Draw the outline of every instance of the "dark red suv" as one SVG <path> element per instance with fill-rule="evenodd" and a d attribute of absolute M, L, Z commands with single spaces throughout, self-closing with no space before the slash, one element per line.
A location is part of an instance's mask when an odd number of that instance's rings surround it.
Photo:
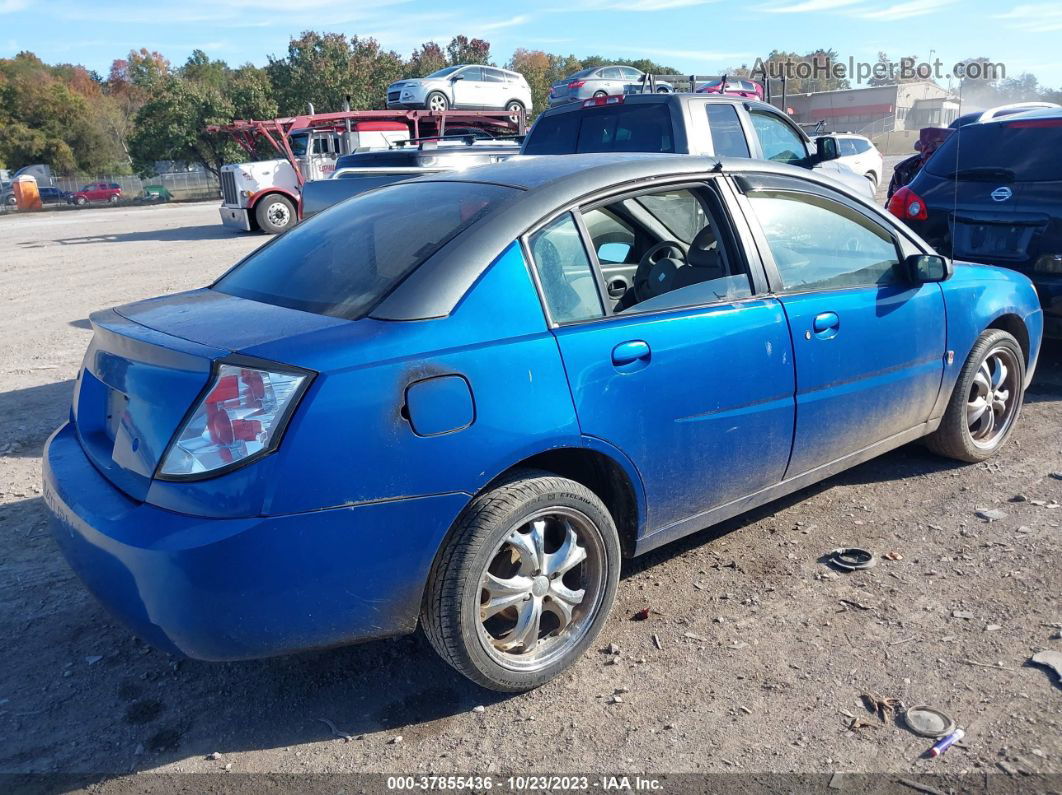
<path fill-rule="evenodd" d="M 83 205 L 90 202 L 104 202 L 117 203 L 121 196 L 121 188 L 117 183 L 93 182 L 84 186 L 79 190 L 71 194 L 70 201 L 77 205 Z"/>

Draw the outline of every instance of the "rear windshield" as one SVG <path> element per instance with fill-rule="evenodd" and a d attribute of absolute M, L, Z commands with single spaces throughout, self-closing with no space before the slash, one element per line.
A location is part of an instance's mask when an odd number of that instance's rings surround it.
<path fill-rule="evenodd" d="M 355 319 L 367 313 L 404 278 L 461 231 L 492 212 L 514 194 L 516 189 L 477 183 L 443 182 L 417 182 L 388 186 L 342 202 L 288 231 L 247 257 L 212 286 L 218 291 L 245 298 L 313 313 Z"/>
<path fill-rule="evenodd" d="M 523 148 L 523 154 L 562 154 L 608 152 L 654 152 L 671 153 L 675 152 L 673 131 L 669 107 L 663 103 L 625 105 L 619 104 L 541 116 L 528 135 Z"/>
<path fill-rule="evenodd" d="M 1062 119 L 1046 119 L 1018 119 L 1001 123 L 973 124 L 961 127 L 940 146 L 926 164 L 925 169 L 935 176 L 962 180 L 1015 181 L 1062 181 L 1062 159 L 1058 154 L 1062 149 Z"/>

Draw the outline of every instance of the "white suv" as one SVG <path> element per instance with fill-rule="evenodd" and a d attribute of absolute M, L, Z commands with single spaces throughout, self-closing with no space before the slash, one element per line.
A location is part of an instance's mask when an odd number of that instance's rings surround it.
<path fill-rule="evenodd" d="M 859 135 L 844 133 L 830 134 L 837 140 L 838 148 L 838 156 L 837 161 L 846 165 L 858 174 L 865 176 L 871 183 L 875 191 L 881 179 L 883 170 L 883 159 L 881 153 L 868 138 Z"/>
<path fill-rule="evenodd" d="M 530 114 L 532 110 L 531 90 L 523 76 L 518 73 L 493 67 L 477 65 L 458 65 L 441 69 L 425 77 L 399 81 L 390 85 L 387 90 L 387 108 L 392 109 L 425 109 L 439 111 L 454 109 L 477 110 L 507 110 L 515 114 L 520 111 Z"/>

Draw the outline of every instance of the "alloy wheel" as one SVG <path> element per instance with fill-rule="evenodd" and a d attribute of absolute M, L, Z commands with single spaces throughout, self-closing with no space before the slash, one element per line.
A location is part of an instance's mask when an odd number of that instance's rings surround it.
<path fill-rule="evenodd" d="M 972 441 L 978 447 L 991 448 L 1005 435 L 1013 421 L 1020 403 L 1020 386 L 1017 382 L 1020 369 L 1012 351 L 1008 347 L 998 346 L 990 350 L 983 359 L 972 382 L 966 405 L 967 424 Z"/>
<path fill-rule="evenodd" d="M 511 529 L 493 551 L 481 576 L 478 632 L 483 647 L 496 662 L 512 670 L 532 671 L 547 667 L 577 645 L 590 627 L 601 604 L 605 588 L 605 548 L 600 531 L 586 515 L 569 507 L 553 507 L 535 513 Z"/>
<path fill-rule="evenodd" d="M 439 112 L 447 110 L 447 102 L 443 96 L 436 94 L 431 97 L 429 101 L 429 110 Z"/>

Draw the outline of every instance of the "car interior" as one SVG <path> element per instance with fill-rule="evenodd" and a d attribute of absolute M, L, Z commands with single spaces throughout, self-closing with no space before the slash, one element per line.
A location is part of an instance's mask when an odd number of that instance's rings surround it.
<path fill-rule="evenodd" d="M 627 196 L 584 209 L 581 216 L 600 267 L 601 285 L 606 303 L 602 304 L 598 280 L 590 269 L 576 225 L 556 222 L 532 237 L 531 250 L 555 320 L 563 322 L 601 316 L 606 306 L 609 313 L 636 312 L 733 300 L 752 295 L 746 264 L 733 253 L 739 250 L 712 189 L 683 187 L 659 190 Z"/>

